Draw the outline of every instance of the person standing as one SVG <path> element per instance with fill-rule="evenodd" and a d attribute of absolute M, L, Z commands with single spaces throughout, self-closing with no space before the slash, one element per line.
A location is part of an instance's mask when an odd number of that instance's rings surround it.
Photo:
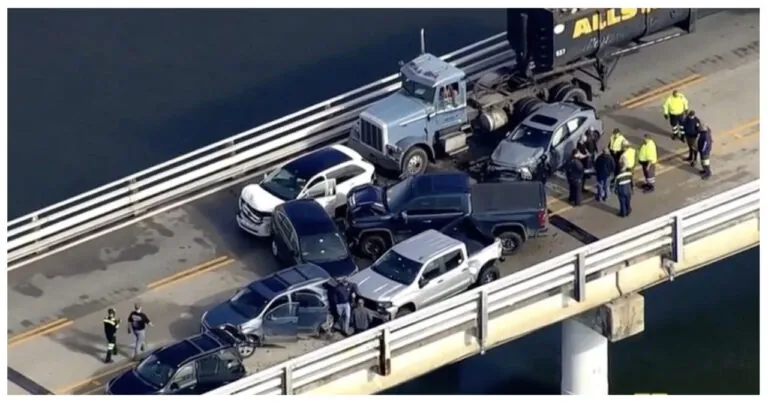
<path fill-rule="evenodd" d="M 103 321 L 104 331 L 107 342 L 107 346 L 106 355 L 104 361 L 106 363 L 113 363 L 112 356 L 117 355 L 116 336 L 118 330 L 121 322 L 119 317 L 116 316 L 116 311 L 112 308 L 107 309 L 107 315 Z"/>
<path fill-rule="evenodd" d="M 134 310 L 128 315 L 129 326 L 127 330 L 128 334 L 133 334 L 134 336 L 135 342 L 133 354 L 133 359 L 136 360 L 139 354 L 146 349 L 146 328 L 153 326 L 150 319 L 148 317 L 143 311 L 141 306 L 137 303 L 134 306 Z"/>
<path fill-rule="evenodd" d="M 618 128 L 615 128 L 609 140 L 609 150 L 615 164 L 614 171 L 614 176 L 618 174 L 620 169 L 618 164 L 621 156 L 624 150 L 624 145 L 627 140 Z"/>
<path fill-rule="evenodd" d="M 581 205 L 582 197 L 582 189 L 584 177 L 584 167 L 581 159 L 578 158 L 578 150 L 574 149 L 572 156 L 565 169 L 566 176 L 569 187 L 569 201 L 573 206 L 577 206 Z"/>
<path fill-rule="evenodd" d="M 629 171 L 631 175 L 633 171 L 636 163 L 636 151 L 631 145 L 628 141 L 624 141 L 622 148 L 622 153 L 619 159 L 617 166 L 619 166 L 619 172 L 624 171 Z"/>
<path fill-rule="evenodd" d="M 629 171 L 623 170 L 615 177 L 616 191 L 619 203 L 619 210 L 618 215 L 621 217 L 626 217 L 630 215 L 632 210 L 631 207 L 632 190 L 633 186 L 632 179 L 632 173 Z"/>
<path fill-rule="evenodd" d="M 581 161 L 583 169 L 583 174 L 581 182 L 581 193 L 586 192 L 586 181 L 590 174 L 594 172 L 593 167 L 593 162 L 594 156 L 589 140 L 588 135 L 581 135 L 581 137 L 577 143 L 575 150 L 576 152 L 574 157 Z"/>
<path fill-rule="evenodd" d="M 657 161 L 657 151 L 655 143 L 649 134 L 645 134 L 644 137 L 643 143 L 639 149 L 637 158 L 641 165 L 645 181 L 643 185 L 644 192 L 653 192 L 655 189 L 655 168 Z"/>
<path fill-rule="evenodd" d="M 685 138 L 689 153 L 688 158 L 683 160 L 690 162 L 691 167 L 695 166 L 698 154 L 697 141 L 698 136 L 702 129 L 700 119 L 695 115 L 695 111 L 691 110 L 690 109 L 683 125 Z"/>
<path fill-rule="evenodd" d="M 334 301 L 336 304 L 336 309 L 338 317 L 338 323 L 342 333 L 346 335 L 350 334 L 351 310 L 351 304 L 354 294 L 351 287 L 347 279 L 341 279 L 337 284 L 334 290 Z"/>
<path fill-rule="evenodd" d="M 610 194 L 609 179 L 615 172 L 616 164 L 612 156 L 610 148 L 606 147 L 602 153 L 595 159 L 595 168 L 597 195 L 597 201 L 605 202 Z"/>
<path fill-rule="evenodd" d="M 687 98 L 677 90 L 674 90 L 670 96 L 665 101 L 663 105 L 663 111 L 665 119 L 669 120 L 669 122 L 672 128 L 672 139 L 678 139 L 683 140 L 683 135 L 682 131 L 683 119 L 689 107 Z"/>
<path fill-rule="evenodd" d="M 369 328 L 371 321 L 371 316 L 365 308 L 363 299 L 358 299 L 355 306 L 352 311 L 352 321 L 355 334 L 363 332 Z"/>
<path fill-rule="evenodd" d="M 710 160 L 710 156 L 712 149 L 712 137 L 711 130 L 708 125 L 703 125 L 697 141 L 697 149 L 700 156 L 702 169 L 700 172 L 702 179 L 707 179 L 711 177 Z"/>

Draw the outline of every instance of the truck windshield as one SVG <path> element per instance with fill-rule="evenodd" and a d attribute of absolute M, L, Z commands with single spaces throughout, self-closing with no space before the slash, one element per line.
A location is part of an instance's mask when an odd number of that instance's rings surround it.
<path fill-rule="evenodd" d="M 301 248 L 302 256 L 305 261 L 317 263 L 336 261 L 345 259 L 349 256 L 344 241 L 338 233 L 330 233 L 326 234 L 309 235 L 301 238 Z"/>
<path fill-rule="evenodd" d="M 409 96 L 417 99 L 428 104 L 432 104 L 434 101 L 434 96 L 435 90 L 430 87 L 414 81 L 408 79 L 404 77 L 402 81 L 402 87 L 404 92 Z"/>
<path fill-rule="evenodd" d="M 159 388 L 164 387 L 170 380 L 176 371 L 174 367 L 162 362 L 156 355 L 151 355 L 139 364 L 135 371 L 139 377 L 152 385 Z"/>
<path fill-rule="evenodd" d="M 507 136 L 507 140 L 518 142 L 526 147 L 537 148 L 543 148 L 548 146 L 552 136 L 552 132 L 532 127 L 522 124 Z"/>
<path fill-rule="evenodd" d="M 229 300 L 230 304 L 235 311 L 248 319 L 252 319 L 260 314 L 269 301 L 266 297 L 249 288 L 245 288 L 237 293 L 237 294 Z"/>
<path fill-rule="evenodd" d="M 389 187 L 386 191 L 386 204 L 390 212 L 400 212 L 408 201 L 409 193 L 413 179 L 413 177 L 409 177 L 404 180 Z"/>
<path fill-rule="evenodd" d="M 404 285 L 411 285 L 415 280 L 418 275 L 421 268 L 421 264 L 403 256 L 390 249 L 370 267 L 377 273 L 391 280 Z"/>
<path fill-rule="evenodd" d="M 303 190 L 308 180 L 300 177 L 291 171 L 285 168 L 281 168 L 266 177 L 264 181 L 261 183 L 261 187 L 268 192 L 285 201 L 296 199 L 299 193 Z"/>

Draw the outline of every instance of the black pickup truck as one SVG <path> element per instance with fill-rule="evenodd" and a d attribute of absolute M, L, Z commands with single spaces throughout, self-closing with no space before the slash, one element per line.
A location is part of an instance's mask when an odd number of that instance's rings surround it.
<path fill-rule="evenodd" d="M 448 226 L 471 226 L 486 238 L 501 238 L 505 255 L 516 253 L 526 240 L 543 235 L 547 231 L 548 222 L 545 186 L 538 182 L 502 182 L 471 184 L 469 175 L 461 172 L 439 172 L 416 175 L 388 187 L 365 185 L 354 188 L 348 194 L 348 206 L 346 220 L 346 237 L 351 247 L 367 258 L 376 259 L 393 245 L 427 229 L 441 230 Z"/>

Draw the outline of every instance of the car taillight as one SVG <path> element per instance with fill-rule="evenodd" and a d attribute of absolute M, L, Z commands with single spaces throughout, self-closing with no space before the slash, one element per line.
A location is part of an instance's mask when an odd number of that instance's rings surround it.
<path fill-rule="evenodd" d="M 547 222 L 548 218 L 546 209 L 540 209 L 537 216 L 538 220 L 539 227 L 544 228 L 547 224 Z"/>

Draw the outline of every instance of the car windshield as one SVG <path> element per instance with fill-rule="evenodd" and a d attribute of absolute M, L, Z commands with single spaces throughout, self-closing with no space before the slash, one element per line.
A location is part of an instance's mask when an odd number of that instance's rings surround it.
<path fill-rule="evenodd" d="M 269 302 L 269 299 L 249 288 L 247 288 L 240 291 L 231 298 L 229 302 L 236 312 L 249 319 L 252 319 L 258 316 Z"/>
<path fill-rule="evenodd" d="M 386 189 L 386 200 L 387 208 L 392 212 L 399 212 L 408 201 L 408 192 L 411 186 L 414 177 L 408 177 L 408 178 L 398 183 L 397 183 Z"/>
<path fill-rule="evenodd" d="M 283 167 L 274 172 L 266 177 L 264 181 L 261 183 L 261 187 L 268 192 L 285 201 L 296 199 L 300 192 L 303 190 L 309 180 L 299 177 L 292 171 Z"/>
<path fill-rule="evenodd" d="M 402 88 L 405 94 L 411 97 L 418 99 L 423 102 L 430 104 L 432 104 L 434 100 L 434 89 L 430 87 L 414 81 L 410 80 L 406 78 L 403 78 L 402 83 Z"/>
<path fill-rule="evenodd" d="M 156 355 L 150 355 L 136 367 L 135 372 L 139 377 L 152 385 L 159 388 L 164 387 L 170 380 L 176 371 L 174 367 L 162 362 Z"/>
<path fill-rule="evenodd" d="M 389 279 L 404 285 L 410 285 L 414 282 L 420 271 L 421 264 L 403 256 L 390 249 L 379 259 L 370 268 L 377 273 Z"/>
<path fill-rule="evenodd" d="M 329 233 L 325 234 L 308 235 L 301 238 L 301 250 L 303 259 L 308 262 L 318 263 L 342 260 L 349 256 L 345 243 L 341 236 L 337 233 Z"/>
<path fill-rule="evenodd" d="M 528 126 L 523 124 L 519 126 L 507 136 L 507 140 L 518 142 L 526 147 L 537 148 L 543 148 L 548 146 L 552 136 L 552 132 Z"/>

